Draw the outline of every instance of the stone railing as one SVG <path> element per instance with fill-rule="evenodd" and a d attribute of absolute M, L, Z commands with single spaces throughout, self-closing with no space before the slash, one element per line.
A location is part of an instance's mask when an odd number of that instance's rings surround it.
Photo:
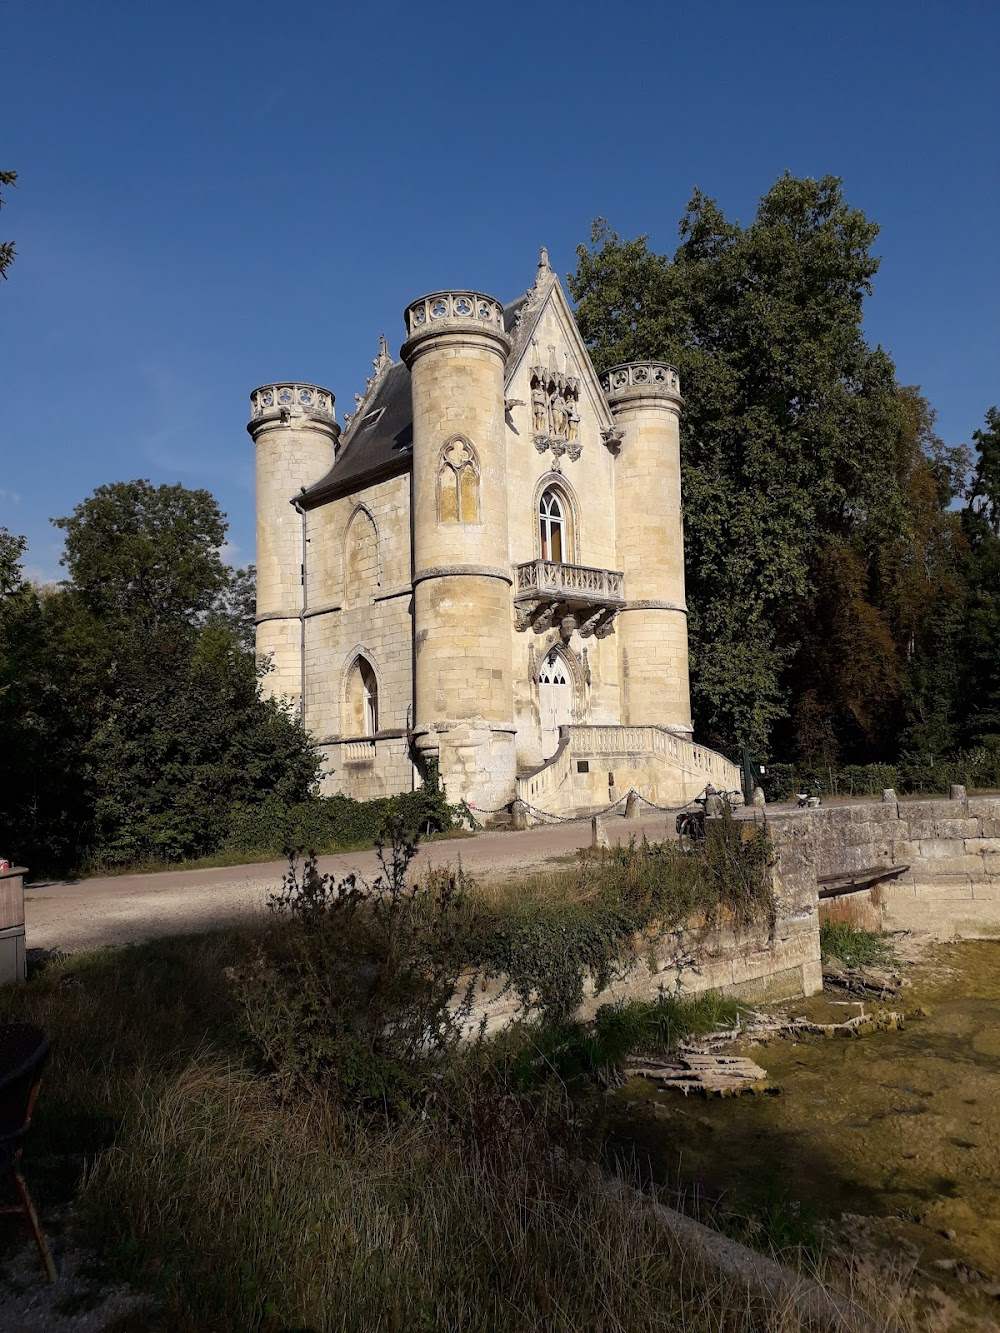
<path fill-rule="evenodd" d="M 631 389 L 657 389 L 679 395 L 679 378 L 676 369 L 667 363 L 651 362 L 635 362 L 614 366 L 600 377 L 601 386 L 605 393 L 611 395 Z"/>
<path fill-rule="evenodd" d="M 375 738 L 368 739 L 352 740 L 343 743 L 341 753 L 343 763 L 373 763 L 376 756 L 376 745 Z"/>
<path fill-rule="evenodd" d="M 567 733 L 569 729 L 563 726 L 560 730 L 560 744 L 555 754 L 535 773 L 517 779 L 516 787 L 518 799 L 532 806 L 545 808 L 545 799 L 549 794 L 553 793 L 569 778 L 571 770 L 571 747 Z"/>
<path fill-rule="evenodd" d="M 314 385 L 282 382 L 259 387 L 250 394 L 251 406 L 251 422 L 268 416 L 290 415 L 305 415 L 328 418 L 332 422 L 335 418 L 335 398 L 330 390 Z"/>
<path fill-rule="evenodd" d="M 475 323 L 503 331 L 503 307 L 496 299 L 484 294 L 470 291 L 435 292 L 419 299 L 406 308 L 404 318 L 408 335 L 413 335 L 440 321 L 460 321 L 466 324 Z"/>
<path fill-rule="evenodd" d="M 704 773 L 706 785 L 709 781 L 722 790 L 735 790 L 741 787 L 741 776 L 739 767 L 720 753 L 698 744 L 683 736 L 658 726 L 601 726 L 574 725 L 570 727 L 571 747 L 574 757 L 591 756 L 611 757 L 647 753 L 663 755 L 685 769 Z"/>
<path fill-rule="evenodd" d="M 569 594 L 576 598 L 602 604 L 619 603 L 624 600 L 624 576 L 621 572 L 593 567 L 537 560 L 515 565 L 515 596 L 519 593 L 564 596 Z"/>
<path fill-rule="evenodd" d="M 654 789 L 642 790 L 658 774 L 673 773 L 665 788 L 676 793 L 676 805 L 685 803 L 710 783 L 721 790 L 738 790 L 742 782 L 739 767 L 724 756 L 666 728 L 654 725 L 632 726 L 571 724 L 560 729 L 560 747 L 544 767 L 517 780 L 517 798 L 547 813 L 564 817 L 604 805 L 602 779 L 578 766 L 578 761 L 601 760 L 600 771 L 612 768 L 636 775 L 629 779 L 645 797 Z M 600 799 L 594 799 L 598 788 L 602 788 Z"/>

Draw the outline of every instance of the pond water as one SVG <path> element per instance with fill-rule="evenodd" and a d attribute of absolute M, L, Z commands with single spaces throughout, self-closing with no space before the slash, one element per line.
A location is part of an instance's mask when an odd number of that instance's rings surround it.
<path fill-rule="evenodd" d="M 738 1212 L 766 1215 L 780 1233 L 780 1215 L 834 1220 L 851 1213 L 880 1219 L 881 1235 L 928 1271 L 948 1276 L 934 1261 L 953 1260 L 1000 1280 L 1000 942 L 979 941 L 936 946 L 908 971 L 913 983 L 891 1006 L 906 1013 L 905 1029 L 852 1038 L 811 1037 L 736 1048 L 764 1066 L 778 1094 L 708 1100 L 682 1096 L 634 1078 L 608 1100 L 607 1139 L 615 1152 L 631 1155 L 661 1183 L 676 1188 L 684 1197 L 718 1201 Z M 783 1007 L 823 1021 L 841 1020 L 859 1010 L 837 1005 L 826 995 Z"/>

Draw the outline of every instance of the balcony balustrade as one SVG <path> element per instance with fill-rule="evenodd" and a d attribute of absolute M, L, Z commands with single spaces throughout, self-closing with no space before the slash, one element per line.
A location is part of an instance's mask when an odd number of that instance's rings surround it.
<path fill-rule="evenodd" d="M 593 567 L 540 560 L 514 565 L 514 601 L 517 630 L 543 632 L 557 623 L 565 639 L 576 629 L 584 636 L 603 637 L 611 631 L 615 617 L 624 604 L 624 576 L 622 572 Z"/>

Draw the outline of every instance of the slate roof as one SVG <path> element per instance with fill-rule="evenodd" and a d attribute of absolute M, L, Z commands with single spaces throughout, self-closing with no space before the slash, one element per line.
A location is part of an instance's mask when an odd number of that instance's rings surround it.
<path fill-rule="evenodd" d="M 299 497 L 304 507 L 309 508 L 364 488 L 374 482 L 409 470 L 412 454 L 412 402 L 410 373 L 405 364 L 396 363 L 384 371 L 361 406 L 338 457 L 327 474 Z M 366 419 L 376 412 L 382 413 L 372 422 L 366 425 Z"/>
<path fill-rule="evenodd" d="M 410 372 L 404 363 L 394 363 L 379 376 L 363 401 L 344 436 L 338 457 L 326 475 L 298 497 L 305 508 L 312 508 L 347 494 L 361 490 L 377 481 L 409 471 L 412 458 L 412 401 Z M 513 339 L 512 365 L 530 336 L 543 302 L 537 301 L 533 318 L 529 291 L 504 307 L 504 327 Z M 366 425 L 367 418 L 380 411 L 377 419 Z"/>

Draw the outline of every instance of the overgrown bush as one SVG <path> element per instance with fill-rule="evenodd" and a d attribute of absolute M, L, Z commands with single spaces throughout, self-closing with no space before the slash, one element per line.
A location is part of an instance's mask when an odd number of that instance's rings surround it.
<path fill-rule="evenodd" d="M 352 875 L 340 881 L 319 872 L 313 854 L 301 864 L 293 857 L 279 893 L 270 898 L 270 908 L 285 926 L 267 951 L 262 945 L 254 960 L 233 970 L 246 1026 L 267 1067 L 298 1085 L 322 1078 L 344 1103 L 378 1101 L 395 1108 L 426 1093 L 428 1070 L 457 1045 L 469 1001 L 453 1005 L 460 967 L 461 900 L 450 877 L 438 877 L 421 884 L 408 883 L 408 871 L 417 847 L 398 818 L 387 823 L 390 846 L 378 845 L 381 872 L 370 885 Z"/>
<path fill-rule="evenodd" d="M 379 847 L 382 873 L 369 885 L 352 876 L 338 882 L 318 872 L 314 856 L 293 864 L 270 908 L 285 925 L 236 976 L 246 1027 L 267 1066 L 294 1085 L 322 1079 L 346 1102 L 377 1100 L 397 1108 L 426 1095 L 428 1070 L 442 1067 L 468 1031 L 477 976 L 502 978 L 526 1015 L 542 1025 L 567 1025 L 581 1003 L 588 974 L 599 990 L 634 966 L 638 954 L 672 933 L 681 968 L 701 935 L 717 925 L 774 930 L 775 906 L 768 870 L 770 849 L 766 828 L 738 823 L 729 816 L 710 824 L 701 852 L 686 856 L 674 842 L 631 844 L 583 861 L 577 870 L 562 872 L 554 896 L 534 892 L 530 882 L 497 899 L 479 891 L 463 870 L 436 869 L 415 885 L 407 876 L 417 846 L 398 819 L 389 823 L 390 847 Z"/>
<path fill-rule="evenodd" d="M 900 794 L 945 794 L 954 783 L 964 785 L 970 789 L 994 789 L 1000 787 L 1000 737 L 989 736 L 976 748 L 948 757 L 926 753 L 904 752 L 895 764 L 878 763 L 810 768 L 785 764 L 769 764 L 763 783 L 767 800 L 775 802 L 791 799 L 796 792 L 817 790 L 825 795 L 848 796 L 878 796 L 885 788 L 892 788 Z"/>

